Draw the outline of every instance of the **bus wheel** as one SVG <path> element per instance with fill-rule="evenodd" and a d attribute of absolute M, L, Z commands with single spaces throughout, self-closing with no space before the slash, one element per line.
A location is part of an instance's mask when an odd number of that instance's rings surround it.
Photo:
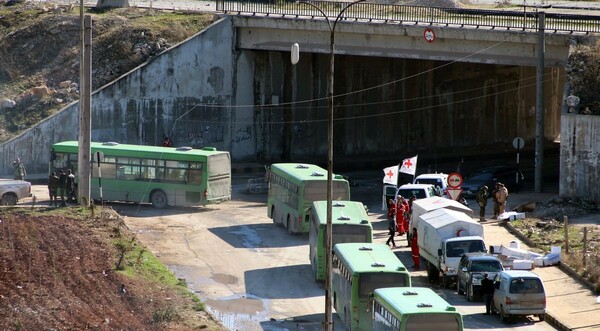
<path fill-rule="evenodd" d="M 2 205 L 12 206 L 17 204 L 17 197 L 12 193 L 7 193 L 3 195 L 1 201 L 2 199 Z"/>
<path fill-rule="evenodd" d="M 271 208 L 271 216 L 274 224 L 278 224 L 277 219 L 275 213 L 275 208 L 274 204 Z"/>
<path fill-rule="evenodd" d="M 167 205 L 167 197 L 165 193 L 161 190 L 156 190 L 158 191 L 153 192 L 151 196 L 151 202 L 153 207 L 159 209 L 165 208 Z"/>
<path fill-rule="evenodd" d="M 288 234 L 293 234 L 291 227 L 291 223 L 292 223 L 290 218 L 290 214 L 289 216 L 288 214 L 286 224 Z"/>

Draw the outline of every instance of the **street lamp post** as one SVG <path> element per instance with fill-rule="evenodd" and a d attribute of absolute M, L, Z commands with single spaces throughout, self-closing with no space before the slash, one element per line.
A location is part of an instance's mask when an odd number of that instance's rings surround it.
<path fill-rule="evenodd" d="M 320 12 L 326 21 L 330 30 L 330 42 L 329 57 L 330 55 L 328 78 L 328 147 L 327 168 L 328 172 L 327 183 L 327 207 L 326 230 L 326 268 L 325 291 L 325 315 L 324 330 L 333 330 L 331 299 L 331 281 L 332 259 L 332 202 L 333 190 L 332 186 L 333 172 L 333 138 L 334 104 L 333 100 L 334 96 L 334 70 L 335 30 L 338 22 L 346 10 L 353 5 L 367 0 L 358 0 L 344 6 L 339 12 L 332 23 L 325 12 L 318 6 L 310 2 L 300 1 L 300 3 L 308 5 Z"/>

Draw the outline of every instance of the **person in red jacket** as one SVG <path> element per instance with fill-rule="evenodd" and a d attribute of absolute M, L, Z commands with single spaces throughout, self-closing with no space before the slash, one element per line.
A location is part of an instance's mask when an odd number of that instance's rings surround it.
<path fill-rule="evenodd" d="M 396 204 L 396 219 L 398 231 L 399 235 L 402 236 L 408 230 L 405 226 L 405 209 L 404 202 L 403 204 L 404 199 L 403 197 L 399 195 L 398 200 Z"/>
<path fill-rule="evenodd" d="M 389 199 L 388 202 L 388 211 L 387 215 L 388 219 L 390 218 L 394 218 L 396 214 L 396 204 L 393 199 Z"/>
<path fill-rule="evenodd" d="M 418 270 L 420 269 L 420 256 L 418 244 L 418 239 L 417 228 L 413 228 L 412 230 L 411 241 L 411 250 L 413 262 L 413 264 L 412 268 Z"/>

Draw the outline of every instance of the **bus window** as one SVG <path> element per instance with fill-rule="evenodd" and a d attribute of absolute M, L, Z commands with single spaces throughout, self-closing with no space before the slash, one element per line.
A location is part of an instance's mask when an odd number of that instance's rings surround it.
<path fill-rule="evenodd" d="M 436 331 L 440 330 L 455 331 L 461 330 L 460 324 L 455 315 L 449 314 L 412 314 L 408 319 L 406 323 L 406 329 L 409 330 Z"/>

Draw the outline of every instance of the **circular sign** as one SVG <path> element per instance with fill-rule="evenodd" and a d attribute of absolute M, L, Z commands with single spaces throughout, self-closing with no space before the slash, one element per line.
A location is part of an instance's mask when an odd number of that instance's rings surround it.
<path fill-rule="evenodd" d="M 454 189 L 458 188 L 462 185 L 463 181 L 463 177 L 458 173 L 454 172 L 456 173 L 451 173 L 449 174 L 447 179 L 447 183 L 449 187 Z"/>
<path fill-rule="evenodd" d="M 423 35 L 425 40 L 429 43 L 430 43 L 434 42 L 435 38 L 435 34 L 433 30 L 429 28 L 428 28 L 424 30 L 424 34 Z"/>
<path fill-rule="evenodd" d="M 515 149 L 520 149 L 524 147 L 524 143 L 525 143 L 524 139 L 520 137 L 515 137 L 512 143 L 512 144 Z"/>

